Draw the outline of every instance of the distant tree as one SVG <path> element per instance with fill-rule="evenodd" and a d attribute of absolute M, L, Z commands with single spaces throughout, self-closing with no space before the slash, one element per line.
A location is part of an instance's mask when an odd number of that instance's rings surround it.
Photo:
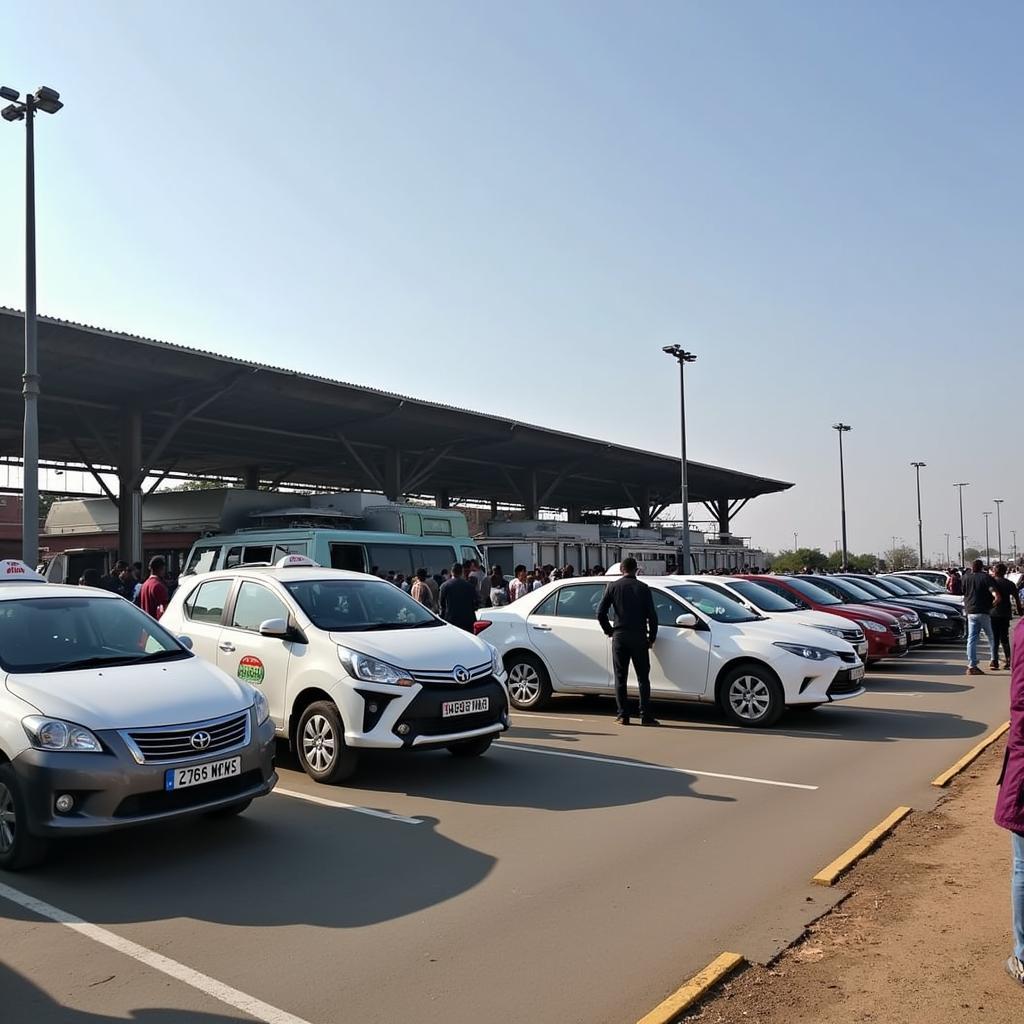
<path fill-rule="evenodd" d="M 963 555 L 965 560 L 965 563 L 969 565 L 974 560 L 982 557 L 982 553 L 979 549 L 972 547 L 968 547 L 964 549 Z"/>
<path fill-rule="evenodd" d="M 776 572 L 798 572 L 808 567 L 816 571 L 825 568 L 828 559 L 819 548 L 799 548 L 795 550 L 783 550 L 773 557 L 770 567 Z"/>
<path fill-rule="evenodd" d="M 917 552 L 911 547 L 907 545 L 899 545 L 885 552 L 884 559 L 887 568 L 893 571 L 916 568 L 918 564 Z"/>
<path fill-rule="evenodd" d="M 865 572 L 875 572 L 878 567 L 878 558 L 872 554 L 849 554 L 847 560 L 850 571 Z M 827 567 L 830 571 L 839 571 L 842 567 L 842 552 L 833 552 L 828 556 Z"/>
<path fill-rule="evenodd" d="M 166 491 L 183 492 L 200 491 L 210 489 L 217 489 L 235 486 L 227 481 L 195 478 L 191 478 L 179 482 L 172 486 L 162 489 Z"/>

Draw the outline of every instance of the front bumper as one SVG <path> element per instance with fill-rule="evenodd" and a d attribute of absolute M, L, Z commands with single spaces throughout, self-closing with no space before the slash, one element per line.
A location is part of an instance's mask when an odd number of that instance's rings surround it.
<path fill-rule="evenodd" d="M 392 731 L 402 740 L 403 746 L 425 749 L 444 746 L 449 743 L 484 735 L 501 733 L 509 729 L 509 709 L 505 687 L 491 676 L 476 682 L 463 685 L 425 686 L 408 705 L 394 724 Z M 462 702 L 486 697 L 488 704 L 487 710 L 448 717 L 443 716 L 443 705 L 452 702 Z"/>
<path fill-rule="evenodd" d="M 867 660 L 873 663 L 885 658 L 901 658 L 908 654 L 910 647 L 906 632 L 899 637 L 888 631 L 884 633 L 870 633 L 868 641 L 869 645 L 869 655 Z"/>
<path fill-rule="evenodd" d="M 210 755 L 209 762 L 240 756 L 240 775 L 178 790 L 165 791 L 165 772 L 177 762 L 138 764 L 116 731 L 96 733 L 111 753 L 86 753 L 56 752 L 27 749 L 12 762 L 27 805 L 29 832 L 40 837 L 98 833 L 215 810 L 271 792 L 278 779 L 274 769 L 275 728 L 269 719 L 254 731 L 248 746 Z M 67 815 L 56 812 L 55 797 L 66 793 L 74 797 L 75 805 Z"/>
<path fill-rule="evenodd" d="M 932 642 L 958 642 L 963 640 L 966 634 L 965 619 L 961 616 L 951 619 L 925 619 L 926 640 Z"/>

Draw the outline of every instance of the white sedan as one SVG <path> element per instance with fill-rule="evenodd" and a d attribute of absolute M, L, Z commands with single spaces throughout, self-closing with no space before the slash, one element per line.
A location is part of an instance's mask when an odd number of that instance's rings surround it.
<path fill-rule="evenodd" d="M 862 695 L 864 667 L 850 643 L 815 629 L 766 619 L 704 585 L 675 576 L 645 578 L 652 591 L 660 629 L 651 656 L 652 694 L 655 698 L 717 703 L 728 718 L 743 726 L 767 726 L 776 722 L 788 705 L 813 706 Z M 499 651 L 507 672 L 511 703 L 519 709 L 534 710 L 543 706 L 554 693 L 613 694 L 610 642 L 597 622 L 597 611 L 608 580 L 575 579 L 551 584 L 503 608 L 486 609 L 478 613 L 477 629 Z M 635 693 L 635 678 L 629 684 Z"/>

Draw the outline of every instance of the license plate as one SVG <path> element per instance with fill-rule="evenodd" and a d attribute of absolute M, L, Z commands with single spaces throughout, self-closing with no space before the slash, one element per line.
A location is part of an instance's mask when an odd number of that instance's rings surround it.
<path fill-rule="evenodd" d="M 922 640 L 924 637 L 924 633 L 923 629 L 913 629 L 910 634 L 912 640 Z"/>
<path fill-rule="evenodd" d="M 863 659 L 867 653 L 868 649 L 868 645 L 865 643 L 856 647 L 857 654 Z"/>
<path fill-rule="evenodd" d="M 451 701 L 442 703 L 442 717 L 451 717 L 483 712 L 489 710 L 489 697 L 484 697 Z"/>
<path fill-rule="evenodd" d="M 903 647 L 907 645 L 908 641 L 906 636 L 902 636 L 898 638 L 898 646 Z"/>
<path fill-rule="evenodd" d="M 862 665 L 853 668 L 849 670 L 849 676 L 851 680 L 857 680 L 863 677 L 865 673 L 865 669 Z"/>
<path fill-rule="evenodd" d="M 219 761 L 179 768 L 169 769 L 165 772 L 165 790 L 173 790 L 186 788 L 240 775 L 241 771 L 241 757 L 236 757 Z"/>

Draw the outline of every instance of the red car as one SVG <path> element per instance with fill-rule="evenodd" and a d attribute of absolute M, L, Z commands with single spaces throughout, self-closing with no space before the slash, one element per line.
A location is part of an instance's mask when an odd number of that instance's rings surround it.
<path fill-rule="evenodd" d="M 868 644 L 867 664 L 874 663 L 884 658 L 905 656 L 909 649 L 909 637 L 895 616 L 869 606 L 845 603 L 808 580 L 796 577 L 767 575 L 747 575 L 739 578 L 750 579 L 774 592 L 807 608 L 841 616 L 855 621 L 863 628 Z"/>

